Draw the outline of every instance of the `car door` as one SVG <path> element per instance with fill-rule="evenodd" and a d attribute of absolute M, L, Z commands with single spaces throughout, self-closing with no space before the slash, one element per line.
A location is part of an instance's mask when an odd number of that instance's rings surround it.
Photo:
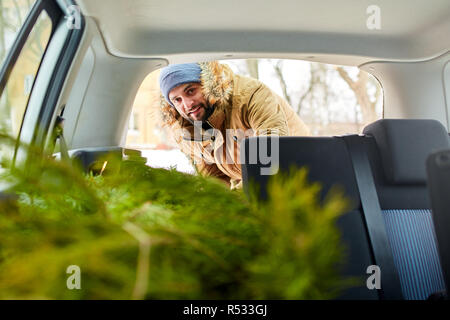
<path fill-rule="evenodd" d="M 43 148 L 50 127 L 53 114 L 62 88 L 72 61 L 81 39 L 84 28 L 84 20 L 76 4 L 70 0 L 6 0 L 1 2 L 0 18 L 2 27 L 9 26 L 14 18 L 19 18 L 28 8 L 28 13 L 16 35 L 16 37 L 4 59 L 0 74 L 0 135 L 0 170 L 5 170 L 5 167 L 13 166 L 15 162 L 25 160 L 28 156 L 26 150 L 18 145 L 23 144 L 32 145 L 39 148 Z M 11 38 L 11 31 L 1 27 L 0 31 L 3 39 Z M 0 181 L 0 193 L 8 188 Z M 6 48 L 3 41 L 2 50 Z M 5 198 L 3 194 L 0 199 Z"/>

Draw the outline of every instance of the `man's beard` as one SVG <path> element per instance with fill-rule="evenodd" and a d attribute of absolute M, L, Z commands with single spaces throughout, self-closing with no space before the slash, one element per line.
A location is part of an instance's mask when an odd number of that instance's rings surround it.
<path fill-rule="evenodd" d="M 206 107 L 205 105 L 205 116 L 203 120 L 202 121 L 202 122 L 206 122 L 214 111 L 214 104 L 212 107 L 208 102 Z"/>
<path fill-rule="evenodd" d="M 209 118 L 214 111 L 215 108 L 213 104 L 212 106 L 208 103 L 206 103 L 206 105 L 202 103 L 198 106 L 201 107 L 205 108 L 204 109 L 205 114 L 202 120 L 194 120 L 188 116 L 188 120 L 193 124 L 194 124 L 194 121 L 200 121 L 203 123 L 205 123 Z"/>

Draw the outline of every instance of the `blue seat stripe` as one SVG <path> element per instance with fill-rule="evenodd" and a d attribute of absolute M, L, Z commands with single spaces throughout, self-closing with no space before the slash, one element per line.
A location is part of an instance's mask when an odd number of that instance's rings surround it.
<path fill-rule="evenodd" d="M 417 298 L 423 297 L 429 289 L 429 283 L 427 275 L 423 261 L 426 258 L 424 254 L 423 247 L 424 241 L 418 242 L 421 240 L 414 236 L 413 237 L 409 237 L 411 246 L 412 263 L 416 266 L 416 273 L 411 276 L 413 282 L 415 277 L 419 282 Z M 415 222 L 417 218 L 415 212 L 409 212 L 410 215 L 412 215 L 409 220 L 405 215 L 404 219 L 408 224 L 410 232 L 409 234 L 418 235 L 422 235 L 418 229 L 418 224 Z M 409 238 L 407 234 L 405 234 L 405 238 Z"/>
<path fill-rule="evenodd" d="M 433 284 L 433 291 L 436 292 L 440 290 L 442 290 L 443 289 L 436 285 L 439 281 L 443 280 L 442 268 L 441 267 L 439 258 L 432 260 L 433 264 L 432 266 Z M 428 234 L 428 237 L 431 238 L 429 243 L 430 243 L 429 247 L 427 248 L 427 252 L 430 257 L 433 251 L 437 251 L 436 241 L 434 233 L 433 234 Z M 431 217 L 430 219 L 426 219 L 426 226 L 423 227 L 433 231 L 434 232 L 434 226 L 432 222 L 432 221 Z M 434 246 L 431 245 L 434 244 Z"/>
<path fill-rule="evenodd" d="M 383 210 L 383 215 L 389 240 L 393 253 L 394 263 L 398 271 L 404 298 L 410 300 L 422 300 L 428 298 L 430 294 L 445 290 L 445 286 L 436 244 L 436 238 L 430 210 Z"/>

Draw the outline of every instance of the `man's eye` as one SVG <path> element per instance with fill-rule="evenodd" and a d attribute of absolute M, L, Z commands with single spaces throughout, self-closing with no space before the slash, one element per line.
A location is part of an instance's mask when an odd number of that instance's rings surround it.
<path fill-rule="evenodd" d="M 194 88 L 190 88 L 188 91 L 188 94 L 193 94 L 195 90 Z"/>

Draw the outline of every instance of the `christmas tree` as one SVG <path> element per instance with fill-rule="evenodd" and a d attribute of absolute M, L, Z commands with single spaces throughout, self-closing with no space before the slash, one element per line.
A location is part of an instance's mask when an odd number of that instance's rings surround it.
<path fill-rule="evenodd" d="M 288 175 L 279 174 L 273 177 L 268 185 L 267 200 L 260 200 L 254 187 L 248 197 L 241 191 L 231 191 L 223 184 L 215 179 L 181 173 L 173 170 L 151 168 L 138 161 L 122 161 L 111 158 L 104 159 L 101 174 L 85 174 L 74 165 L 34 152 L 29 152 L 29 160 L 6 171 L 0 179 L 11 183 L 10 192 L 13 196 L 10 201 L 2 201 L 0 219 L 0 299 L 326 299 L 335 297 L 350 282 L 339 275 L 339 267 L 345 259 L 345 251 L 335 224 L 338 217 L 345 211 L 347 202 L 339 191 L 332 192 L 322 204 L 317 198 L 321 186 L 307 182 L 307 169 L 292 169 Z M 80 271 L 78 283 L 70 275 L 74 265 Z"/>

